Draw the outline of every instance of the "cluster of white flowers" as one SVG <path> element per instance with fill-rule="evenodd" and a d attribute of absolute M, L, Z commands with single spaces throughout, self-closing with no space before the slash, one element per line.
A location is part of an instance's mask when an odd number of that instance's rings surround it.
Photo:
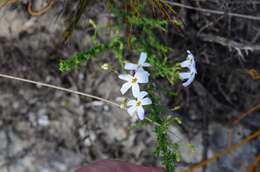
<path fill-rule="evenodd" d="M 188 52 L 187 50 L 188 55 L 185 61 L 184 61 L 180 64 L 182 68 L 187 68 L 190 70 L 187 72 L 183 72 L 179 73 L 180 79 L 183 80 L 187 80 L 182 84 L 185 88 L 186 87 L 191 84 L 195 77 L 195 75 L 197 72 L 195 64 L 195 62 L 193 54 L 188 50 Z"/>
<path fill-rule="evenodd" d="M 146 71 L 145 72 L 144 67 L 147 67 L 152 66 L 148 63 L 146 63 L 147 55 L 147 53 L 143 52 L 142 52 L 140 56 L 139 60 L 137 64 L 129 63 L 127 63 L 124 67 L 126 70 L 133 71 L 133 75 L 131 74 L 120 74 L 119 77 L 122 80 L 126 81 L 122 86 L 120 90 L 123 95 L 131 88 L 132 92 L 132 94 L 135 99 L 130 99 L 127 104 L 128 108 L 127 111 L 131 117 L 132 116 L 137 113 L 138 118 L 143 121 L 145 112 L 143 106 L 151 104 L 152 102 L 150 98 L 146 97 L 148 93 L 145 91 L 140 91 L 140 87 L 139 84 L 141 84 L 148 83 L 150 74 Z M 194 79 L 197 72 L 195 64 L 195 62 L 193 54 L 188 50 L 187 52 L 188 54 L 186 60 L 181 63 L 180 64 L 181 67 L 190 69 L 188 70 L 190 71 L 178 73 L 181 80 L 187 80 L 182 85 L 186 87 L 191 84 Z"/>
<path fill-rule="evenodd" d="M 147 63 L 146 64 L 147 54 L 148 53 L 142 52 L 139 59 L 138 64 L 128 63 L 123 67 L 127 70 L 134 71 L 134 75 L 126 74 L 121 74 L 120 73 L 119 78 L 127 82 L 122 85 L 122 86 L 120 90 L 123 95 L 131 88 L 132 92 L 132 96 L 133 95 L 135 99 L 130 99 L 127 104 L 128 108 L 127 111 L 131 117 L 132 116 L 137 113 L 138 118 L 143 121 L 145 112 L 143 106 L 151 104 L 152 102 L 150 98 L 146 97 L 148 93 L 145 91 L 140 91 L 140 87 L 139 84 L 146 83 L 148 83 L 150 74 L 146 71 L 145 71 L 143 67 L 149 67 L 150 65 L 151 64 Z"/>

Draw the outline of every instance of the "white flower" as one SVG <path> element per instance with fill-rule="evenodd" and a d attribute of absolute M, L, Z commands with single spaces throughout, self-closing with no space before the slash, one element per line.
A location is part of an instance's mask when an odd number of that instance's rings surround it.
<path fill-rule="evenodd" d="M 185 80 L 187 80 L 182 84 L 185 88 L 186 87 L 191 84 L 195 77 L 196 72 L 197 73 L 194 57 L 192 53 L 188 50 L 187 52 L 188 54 L 187 59 L 180 64 L 180 66 L 184 68 L 188 68 L 190 70 L 187 72 L 183 72 L 179 73 L 179 75 L 180 79 Z"/>
<path fill-rule="evenodd" d="M 147 53 L 143 52 L 142 52 L 138 61 L 138 64 L 129 63 L 125 64 L 125 67 L 124 67 L 126 70 L 143 71 L 147 72 L 149 74 L 148 72 L 143 69 L 143 67 L 148 67 L 152 66 L 150 64 L 145 62 L 147 58 Z"/>
<path fill-rule="evenodd" d="M 193 72 L 181 72 L 183 73 L 179 73 L 179 75 L 182 80 L 187 80 L 182 84 L 185 88 L 186 87 L 191 84 L 195 77 L 195 73 Z"/>
<path fill-rule="evenodd" d="M 191 70 L 195 70 L 196 72 L 195 62 L 193 54 L 188 50 L 188 52 L 187 50 L 188 55 L 185 61 L 184 60 L 181 64 L 180 63 L 181 67 L 186 67 L 190 69 Z"/>
<path fill-rule="evenodd" d="M 38 124 L 42 126 L 48 126 L 49 124 L 49 120 L 48 116 L 44 115 L 42 117 L 41 115 L 38 119 Z"/>
<path fill-rule="evenodd" d="M 127 104 L 127 106 L 129 106 L 128 110 L 127 108 L 127 112 L 128 112 L 130 116 L 134 116 L 132 115 L 136 112 L 138 116 L 139 119 L 142 120 L 144 119 L 144 112 L 145 114 L 143 106 L 146 105 L 148 105 L 152 103 L 151 99 L 146 97 L 145 99 L 145 97 L 148 93 L 144 91 L 143 91 L 141 92 L 137 95 L 137 96 L 135 100 L 130 100 Z"/>
<path fill-rule="evenodd" d="M 132 93 L 134 97 L 137 97 L 140 92 L 139 82 L 140 83 L 148 83 L 148 78 L 144 72 L 138 71 L 137 71 L 134 76 L 127 74 L 123 74 L 119 75 L 119 78 L 123 80 L 127 81 L 127 82 L 123 84 L 120 90 L 122 94 L 125 94 L 128 90 L 128 89 L 132 87 Z"/>

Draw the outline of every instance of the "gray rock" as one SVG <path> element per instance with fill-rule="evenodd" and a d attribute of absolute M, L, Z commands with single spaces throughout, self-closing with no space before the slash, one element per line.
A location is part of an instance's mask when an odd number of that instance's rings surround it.
<path fill-rule="evenodd" d="M 257 151 L 257 149 L 254 144 L 250 143 L 246 143 L 248 144 L 243 145 L 240 147 L 231 152 L 231 153 L 219 158 L 216 162 L 210 164 L 208 168 L 208 171 L 213 172 L 217 172 L 221 171 L 226 172 L 244 172 L 246 168 L 254 159 L 256 155 Z M 214 155 L 215 154 L 227 148 L 228 146 L 229 138 L 227 132 L 228 134 L 228 129 L 223 126 L 223 125 L 215 123 L 214 123 L 210 125 L 210 148 Z M 232 144 L 234 144 L 238 143 L 245 138 L 245 137 L 250 135 L 251 131 L 248 129 L 240 125 L 237 126 L 233 128 L 233 133 L 231 138 Z"/>

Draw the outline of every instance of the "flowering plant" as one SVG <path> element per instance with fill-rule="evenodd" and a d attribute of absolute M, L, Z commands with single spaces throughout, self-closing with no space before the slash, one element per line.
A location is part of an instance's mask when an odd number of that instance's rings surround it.
<path fill-rule="evenodd" d="M 179 125 L 181 122 L 174 112 L 178 106 L 171 108 L 161 105 L 157 92 L 166 92 L 167 96 L 176 96 L 175 92 L 169 89 L 162 84 L 156 84 L 158 78 L 168 80 L 167 84 L 174 85 L 181 80 L 184 87 L 191 85 L 197 73 L 194 55 L 189 51 L 187 51 L 188 54 L 184 62 L 178 63 L 167 57 L 172 49 L 165 44 L 156 33 L 166 33 L 170 22 L 161 18 L 156 19 L 123 11 L 119 8 L 113 8 L 115 16 L 114 34 L 110 41 L 104 43 L 97 41 L 97 37 L 94 37 L 95 41 L 94 47 L 75 55 L 71 58 L 60 63 L 60 71 L 67 71 L 74 67 L 78 67 L 81 63 L 89 60 L 108 50 L 112 50 L 117 61 L 122 70 L 129 72 L 117 76 L 124 81 L 120 89 L 121 94 L 125 95 L 129 95 L 121 105 L 107 100 L 102 100 L 126 110 L 131 117 L 137 117 L 139 120 L 133 125 L 142 126 L 149 123 L 155 125 L 154 131 L 157 141 L 157 145 L 155 149 L 156 156 L 160 157 L 167 172 L 173 172 L 175 163 L 179 158 L 178 143 L 172 143 L 168 134 L 170 125 L 174 122 Z M 130 54 L 133 52 L 141 52 L 137 63 L 126 63 L 125 52 Z M 116 68 L 111 64 L 104 64 L 102 68 L 118 74 Z M 131 32 L 128 37 L 122 33 L 122 28 L 131 28 Z M 180 21 L 175 21 L 176 27 L 179 27 Z M 97 32 L 98 28 L 94 23 L 95 27 L 93 29 Z M 144 6 L 139 6 L 138 9 L 143 9 Z M 148 72 L 145 68 L 150 67 Z M 127 94 L 128 91 L 132 94 Z M 129 6 L 134 7 L 131 4 Z"/>

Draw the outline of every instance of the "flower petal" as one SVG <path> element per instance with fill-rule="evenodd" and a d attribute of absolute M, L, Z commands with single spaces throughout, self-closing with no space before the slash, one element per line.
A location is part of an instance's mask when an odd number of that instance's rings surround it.
<path fill-rule="evenodd" d="M 187 60 L 183 61 L 181 64 L 180 62 L 180 66 L 184 68 L 184 67 L 188 67 L 191 66 L 191 61 L 190 60 Z"/>
<path fill-rule="evenodd" d="M 132 84 L 132 93 L 134 97 L 138 97 L 140 93 L 140 88 L 138 84 L 134 84 L 133 86 Z"/>
<path fill-rule="evenodd" d="M 140 54 L 140 57 L 138 63 L 139 65 L 143 65 L 147 58 L 147 53 L 143 52 Z"/>
<path fill-rule="evenodd" d="M 188 50 L 187 51 L 188 54 L 186 60 L 181 63 L 181 67 L 187 67 L 189 70 L 189 72 L 183 72 L 179 73 L 179 75 L 180 79 L 185 80 L 187 80 L 182 84 L 185 88 L 186 87 L 191 84 L 195 77 L 196 72 L 197 74 L 196 66 L 193 54 Z"/>
<path fill-rule="evenodd" d="M 124 95 L 131 86 L 131 83 L 127 82 L 128 83 L 124 83 L 121 88 L 120 91 L 123 95 Z"/>
<path fill-rule="evenodd" d="M 189 68 L 191 73 L 195 73 L 196 75 L 197 72 L 196 67 L 194 62 L 194 65 Z"/>
<path fill-rule="evenodd" d="M 142 104 L 143 105 L 147 105 L 152 104 L 152 102 L 150 98 L 145 98 L 141 100 Z"/>
<path fill-rule="evenodd" d="M 192 64 L 196 63 L 195 62 L 194 56 L 190 51 L 186 51 L 188 52 L 187 61 L 188 59 L 191 63 Z"/>
<path fill-rule="evenodd" d="M 126 63 L 128 64 L 125 64 L 124 68 L 127 70 L 137 70 L 138 69 L 138 65 L 136 64 L 130 63 Z"/>
<path fill-rule="evenodd" d="M 193 55 L 192 54 L 190 50 L 187 50 L 187 54 L 189 55 Z"/>
<path fill-rule="evenodd" d="M 139 99 L 143 99 L 148 93 L 145 91 L 141 91 L 138 96 L 137 98 Z"/>
<path fill-rule="evenodd" d="M 130 100 L 127 102 L 127 106 L 132 106 L 136 105 L 136 100 Z"/>
<path fill-rule="evenodd" d="M 149 72 L 146 71 L 141 67 L 140 66 L 136 72 L 141 72 L 148 76 L 149 77 L 150 76 Z"/>
<path fill-rule="evenodd" d="M 191 72 L 183 72 L 179 73 L 180 80 L 181 78 L 182 80 L 190 78 L 192 74 Z"/>
<path fill-rule="evenodd" d="M 143 107 L 139 107 L 138 109 L 137 107 L 137 111 L 138 117 L 141 121 L 142 120 L 144 119 L 144 108 Z"/>
<path fill-rule="evenodd" d="M 152 65 L 148 63 L 143 63 L 142 66 L 145 67 L 150 67 Z"/>
<path fill-rule="evenodd" d="M 133 77 L 131 75 L 127 74 L 120 74 L 119 77 L 121 80 L 130 81 L 131 81 Z"/>
<path fill-rule="evenodd" d="M 136 107 L 134 106 L 132 106 L 128 108 L 127 111 L 130 116 L 132 116 L 136 110 Z"/>
<path fill-rule="evenodd" d="M 192 63 L 194 63 L 195 62 L 194 57 L 193 55 L 189 55 L 187 56 L 187 60 L 188 60 Z"/>
<path fill-rule="evenodd" d="M 142 72 L 142 70 L 138 70 L 135 75 L 136 76 L 138 77 L 138 83 L 148 83 L 148 81 L 149 73 L 143 70 Z"/>
<path fill-rule="evenodd" d="M 186 87 L 190 85 L 194 79 L 195 78 L 195 74 L 192 74 L 191 76 L 187 81 L 182 84 L 185 88 Z"/>

